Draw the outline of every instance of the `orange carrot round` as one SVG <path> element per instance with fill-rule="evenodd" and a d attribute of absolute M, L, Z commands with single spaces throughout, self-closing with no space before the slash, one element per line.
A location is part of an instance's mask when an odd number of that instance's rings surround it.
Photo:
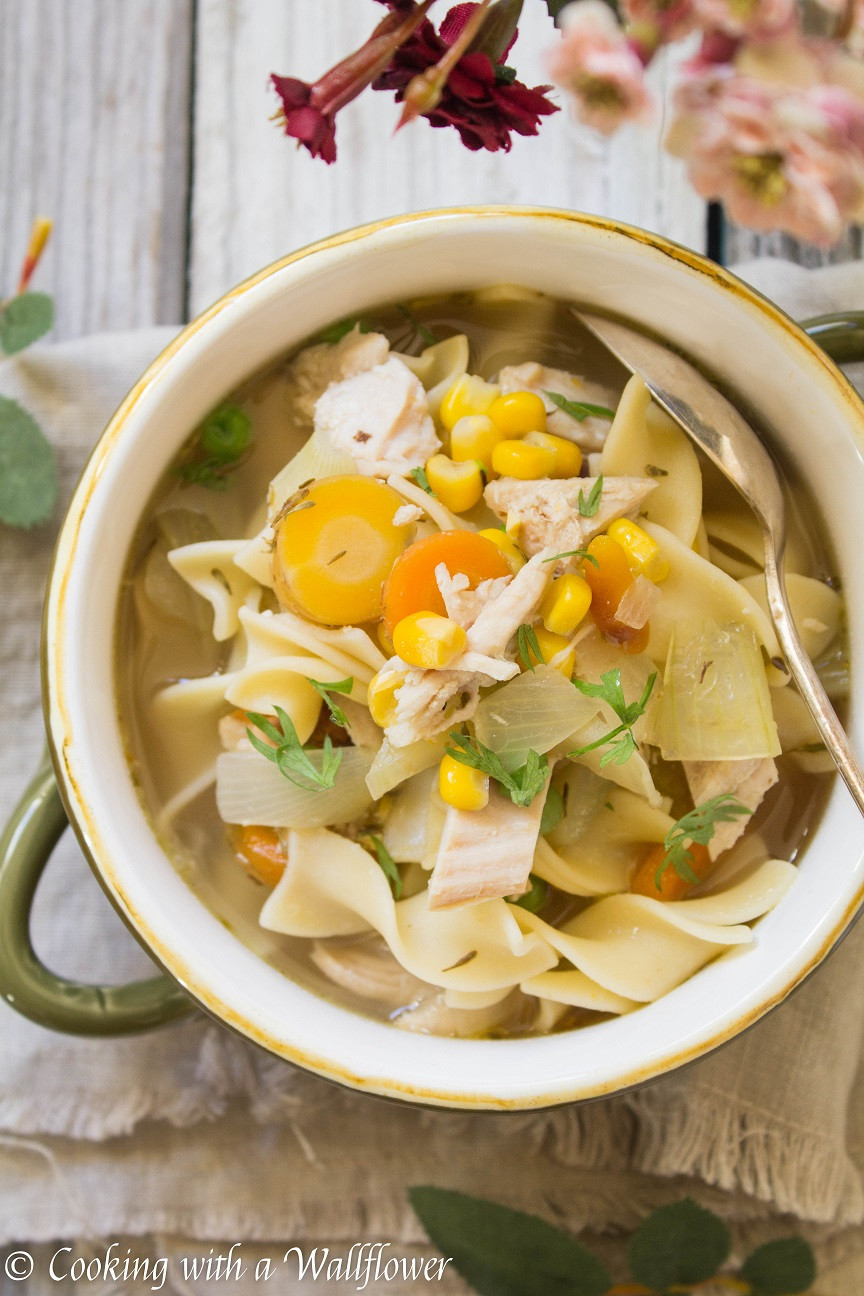
<path fill-rule="evenodd" d="M 435 568 L 442 562 L 451 575 L 461 573 L 467 576 L 472 590 L 483 580 L 512 575 L 512 570 L 505 557 L 495 544 L 477 533 L 466 530 L 451 530 L 425 537 L 410 545 L 396 560 L 385 587 L 383 616 L 387 631 L 392 636 L 395 626 L 404 618 L 416 612 L 429 611 L 446 617 L 446 608 L 435 578 Z"/>
<path fill-rule="evenodd" d="M 656 882 L 656 875 L 665 858 L 665 847 L 659 843 L 650 848 L 631 879 L 630 890 L 634 893 L 665 901 L 681 900 L 696 885 L 686 880 L 671 865 L 665 869 L 660 880 L 659 891 Z M 698 843 L 691 843 L 688 849 L 692 855 L 691 869 L 701 882 L 709 876 L 714 866 L 706 846 Z"/>
<path fill-rule="evenodd" d="M 277 832 L 271 827 L 250 825 L 232 828 L 231 837 L 235 852 L 246 871 L 259 882 L 268 887 L 275 887 L 283 875 L 286 864 L 286 857 Z"/>
<path fill-rule="evenodd" d="M 588 546 L 588 553 L 596 561 L 585 560 L 582 569 L 584 577 L 592 592 L 590 614 L 599 630 L 610 639 L 621 644 L 629 654 L 644 651 L 651 634 L 648 625 L 636 630 L 619 622 L 615 615 L 622 598 L 634 580 L 624 548 L 607 535 L 595 536 Z"/>

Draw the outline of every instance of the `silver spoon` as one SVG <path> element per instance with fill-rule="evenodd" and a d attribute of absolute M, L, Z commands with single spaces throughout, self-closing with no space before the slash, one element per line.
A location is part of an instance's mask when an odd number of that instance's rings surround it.
<path fill-rule="evenodd" d="M 670 415 L 734 485 L 752 509 L 763 530 L 768 604 L 788 669 L 816 723 L 826 747 L 862 814 L 864 810 L 864 772 L 800 639 L 791 614 L 782 566 L 786 537 L 784 501 L 775 466 L 753 429 L 731 402 L 716 389 L 690 362 L 648 337 L 623 324 L 593 314 L 574 310 L 574 314 L 631 372 L 640 376 L 659 405 Z"/>

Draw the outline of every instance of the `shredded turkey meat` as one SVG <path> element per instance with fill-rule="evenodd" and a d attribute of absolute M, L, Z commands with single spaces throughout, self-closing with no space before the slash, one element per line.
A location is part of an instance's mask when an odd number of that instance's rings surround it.
<path fill-rule="evenodd" d="M 430 910 L 476 903 L 483 900 L 524 894 L 529 888 L 529 879 L 538 837 L 546 792 L 540 792 L 528 807 L 517 806 L 510 798 L 492 792 L 486 806 L 482 810 L 468 811 L 448 808 L 441 840 L 428 892 Z"/>
<path fill-rule="evenodd" d="M 329 386 L 315 404 L 315 431 L 326 438 L 333 447 L 350 455 L 362 473 L 382 476 L 420 466 L 441 448 L 422 384 L 401 360 L 391 354 L 384 362 Z"/>
<path fill-rule="evenodd" d="M 598 478 L 543 479 L 526 481 L 503 477 L 487 485 L 484 493 L 487 504 L 503 521 L 515 515 L 519 520 L 518 543 L 525 553 L 533 555 L 551 545 L 553 554 L 583 548 L 615 519 L 636 514 L 642 502 L 656 486 L 656 482 L 647 478 L 627 477 L 604 477 L 597 512 L 588 518 L 579 512 L 579 495 L 587 501 Z"/>
<path fill-rule="evenodd" d="M 723 793 L 731 793 L 744 805 L 755 812 L 768 791 L 778 780 L 777 764 L 769 757 L 746 760 L 683 761 L 685 773 L 694 802 L 697 806 Z M 739 839 L 746 829 L 749 821 L 748 816 L 740 816 L 733 821 L 716 825 L 714 834 L 707 846 L 712 860 L 716 859 Z"/>
<path fill-rule="evenodd" d="M 294 420 L 311 427 L 316 402 L 331 384 L 354 376 L 383 363 L 389 355 L 389 344 L 386 337 L 379 333 L 363 333 L 356 327 L 335 344 L 322 343 L 308 347 L 301 351 L 289 366 L 286 374 L 289 384 L 291 410 Z"/>

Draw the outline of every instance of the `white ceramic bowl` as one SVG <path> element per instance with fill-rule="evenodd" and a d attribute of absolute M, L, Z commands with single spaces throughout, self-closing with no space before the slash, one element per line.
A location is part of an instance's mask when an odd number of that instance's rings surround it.
<path fill-rule="evenodd" d="M 185 329 L 144 375 L 113 418 L 86 469 L 63 526 L 48 597 L 45 628 L 46 706 L 57 776 L 74 825 L 110 897 L 150 951 L 198 1004 L 275 1054 L 357 1088 L 415 1101 L 472 1108 L 526 1108 L 605 1095 L 668 1071 L 733 1037 L 785 997 L 827 953 L 850 924 L 864 896 L 864 826 L 839 780 L 790 893 L 758 926 L 755 944 L 722 957 L 662 999 L 630 1015 L 570 1033 L 535 1039 L 470 1041 L 409 1035 L 320 999 L 274 970 L 238 941 L 186 886 L 158 844 L 130 779 L 115 705 L 113 647 L 120 577 L 137 522 L 162 470 L 203 415 L 252 372 L 327 323 L 385 301 L 511 281 L 628 317 L 679 345 L 727 384 L 778 437 L 818 499 L 846 593 L 856 696 L 863 693 L 864 600 L 860 520 L 864 488 L 864 408 L 833 364 L 787 317 L 724 270 L 660 238 L 601 219 L 547 210 L 480 208 L 401 217 L 347 232 L 291 255 L 241 285 Z M 853 707 L 851 737 L 861 751 L 861 711 Z"/>

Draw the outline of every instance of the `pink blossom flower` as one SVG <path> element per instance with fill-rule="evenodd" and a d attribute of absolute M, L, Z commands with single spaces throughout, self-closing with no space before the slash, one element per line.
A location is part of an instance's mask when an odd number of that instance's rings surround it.
<path fill-rule="evenodd" d="M 689 34 L 696 25 L 693 0 L 624 0 L 624 9 L 629 21 L 628 30 L 646 34 L 649 42 L 652 38 L 655 46 L 680 39 Z"/>
<path fill-rule="evenodd" d="M 653 106 L 650 94 L 645 84 L 643 62 L 603 0 L 576 0 L 564 8 L 558 16 L 563 38 L 548 56 L 548 67 L 552 79 L 573 97 L 577 115 L 581 121 L 605 134 L 612 134 L 625 120 L 644 121 L 650 118 Z"/>
<path fill-rule="evenodd" d="M 722 201 L 735 222 L 757 229 L 782 229 L 798 237 L 827 246 L 838 238 L 845 222 L 859 220 L 864 214 L 864 101 L 841 85 L 822 84 L 803 87 L 755 80 L 730 66 L 692 77 L 679 88 L 674 99 L 677 112 L 666 141 L 669 150 L 686 159 L 692 184 L 703 197 Z"/>

